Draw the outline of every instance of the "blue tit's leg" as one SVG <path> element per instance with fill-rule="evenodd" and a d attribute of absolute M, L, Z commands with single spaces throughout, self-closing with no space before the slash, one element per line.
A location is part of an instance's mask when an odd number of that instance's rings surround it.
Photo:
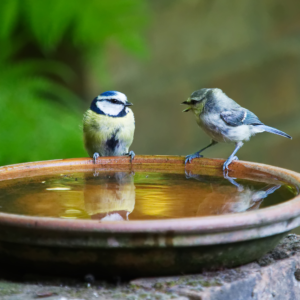
<path fill-rule="evenodd" d="M 210 147 L 218 143 L 216 141 L 212 141 L 211 144 L 210 144 L 204 148 L 193 154 L 189 155 L 188 154 L 185 158 L 185 164 L 187 164 L 187 163 L 192 161 L 195 158 L 200 158 L 204 156 L 199 154 L 201 153 L 201 152 Z"/>
<path fill-rule="evenodd" d="M 97 158 L 101 157 L 99 156 L 101 155 L 97 152 L 96 151 L 93 155 L 93 161 L 95 165 Z"/>
<path fill-rule="evenodd" d="M 243 143 L 242 142 L 238 142 L 236 143 L 236 147 L 235 149 L 228 159 L 227 159 L 223 165 L 223 171 L 227 171 L 227 176 L 228 174 L 228 167 L 234 160 L 238 160 L 238 157 L 236 156 L 235 155 L 238 150 L 243 146 Z"/>
<path fill-rule="evenodd" d="M 130 162 L 132 162 L 133 158 L 134 160 L 135 155 L 134 151 L 129 151 L 131 152 L 127 153 L 124 154 L 130 156 Z"/>

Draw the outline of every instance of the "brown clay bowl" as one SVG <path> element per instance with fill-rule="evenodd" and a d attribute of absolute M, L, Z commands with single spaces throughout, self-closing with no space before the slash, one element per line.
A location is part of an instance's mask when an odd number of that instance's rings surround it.
<path fill-rule="evenodd" d="M 96 220 L 71 220 L 0 213 L 0 261 L 2 265 L 34 268 L 48 272 L 96 273 L 105 277 L 119 275 L 131 277 L 140 276 L 195 273 L 205 269 L 211 269 L 241 265 L 257 259 L 274 247 L 286 233 L 300 225 L 300 195 L 280 204 L 258 210 L 214 216 L 175 219 L 121 222 L 123 221 L 103 222 Z M 185 170 L 200 174 L 222 176 L 222 168 L 223 160 L 200 158 L 185 167 L 183 157 L 167 156 L 136 156 L 132 164 L 127 157 L 102 157 L 95 166 L 90 158 L 56 160 L 12 165 L 0 167 L 0 181 L 18 178 L 69 171 L 116 170 L 166 172 L 184 174 Z M 237 178 L 252 179 L 263 178 L 264 182 L 279 180 L 293 185 L 298 188 L 300 184 L 300 174 L 288 170 L 266 165 L 241 161 L 233 163 L 230 167 L 232 175 Z"/>

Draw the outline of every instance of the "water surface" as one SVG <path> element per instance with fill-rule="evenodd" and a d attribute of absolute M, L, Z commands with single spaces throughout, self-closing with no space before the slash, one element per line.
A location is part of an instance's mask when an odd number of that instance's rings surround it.
<path fill-rule="evenodd" d="M 75 219 L 96 219 L 104 221 L 123 220 L 143 220 L 177 218 L 216 215 L 243 212 L 249 210 L 259 209 L 286 201 L 294 197 L 298 193 L 293 186 L 279 182 L 275 184 L 269 184 L 264 182 L 209 176 L 204 176 L 188 174 L 176 174 L 152 172 L 136 172 L 135 174 L 126 172 L 78 172 L 38 176 L 26 178 L 0 181 L 0 211 L 8 213 L 45 217 L 53 217 Z"/>

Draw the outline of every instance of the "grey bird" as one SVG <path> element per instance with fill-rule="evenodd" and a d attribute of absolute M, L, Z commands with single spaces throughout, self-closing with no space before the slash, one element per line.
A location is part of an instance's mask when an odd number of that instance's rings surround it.
<path fill-rule="evenodd" d="M 285 133 L 277 129 L 267 126 L 261 122 L 255 114 L 248 110 L 242 107 L 224 93 L 221 89 L 215 88 L 203 88 L 192 93 L 190 97 L 185 101 L 182 104 L 190 106 L 182 112 L 186 112 L 192 110 L 195 115 L 198 125 L 213 139 L 209 145 L 193 154 L 186 156 L 185 163 L 186 164 L 196 158 L 203 157 L 200 153 L 206 149 L 218 143 L 235 143 L 235 148 L 233 152 L 225 162 L 223 166 L 223 171 L 228 171 L 228 166 L 235 160 L 239 158 L 235 155 L 239 149 L 243 146 L 244 142 L 248 140 L 257 133 L 266 132 L 272 133 L 291 139 L 293 138 Z"/>

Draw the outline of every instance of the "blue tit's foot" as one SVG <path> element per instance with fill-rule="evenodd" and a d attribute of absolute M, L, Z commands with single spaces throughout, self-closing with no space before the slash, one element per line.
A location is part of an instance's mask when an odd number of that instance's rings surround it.
<path fill-rule="evenodd" d="M 198 174 L 194 174 L 190 171 L 185 170 L 185 175 L 186 179 L 188 179 L 192 178 L 198 180 L 199 176 L 200 177 Z"/>
<path fill-rule="evenodd" d="M 223 172 L 225 171 L 228 176 L 228 174 L 229 169 L 228 168 L 230 164 L 234 161 L 238 160 L 238 157 L 236 156 L 232 156 L 234 157 L 229 157 L 225 162 L 223 165 Z"/>
<path fill-rule="evenodd" d="M 93 161 L 95 165 L 96 163 L 97 158 L 101 157 L 100 156 L 98 152 L 95 152 L 93 155 Z"/>
<path fill-rule="evenodd" d="M 196 153 L 189 155 L 188 154 L 185 158 L 185 164 L 190 163 L 193 159 L 198 158 L 204 157 L 202 156 L 204 155 L 200 155 L 199 152 L 196 152 Z"/>
<path fill-rule="evenodd" d="M 133 158 L 134 160 L 135 155 L 134 151 L 129 151 L 131 152 L 127 153 L 124 154 L 130 156 L 130 162 L 132 162 Z"/>
<path fill-rule="evenodd" d="M 186 179 L 188 179 L 193 178 L 193 176 L 191 172 L 186 170 L 185 171 L 185 175 Z"/>

